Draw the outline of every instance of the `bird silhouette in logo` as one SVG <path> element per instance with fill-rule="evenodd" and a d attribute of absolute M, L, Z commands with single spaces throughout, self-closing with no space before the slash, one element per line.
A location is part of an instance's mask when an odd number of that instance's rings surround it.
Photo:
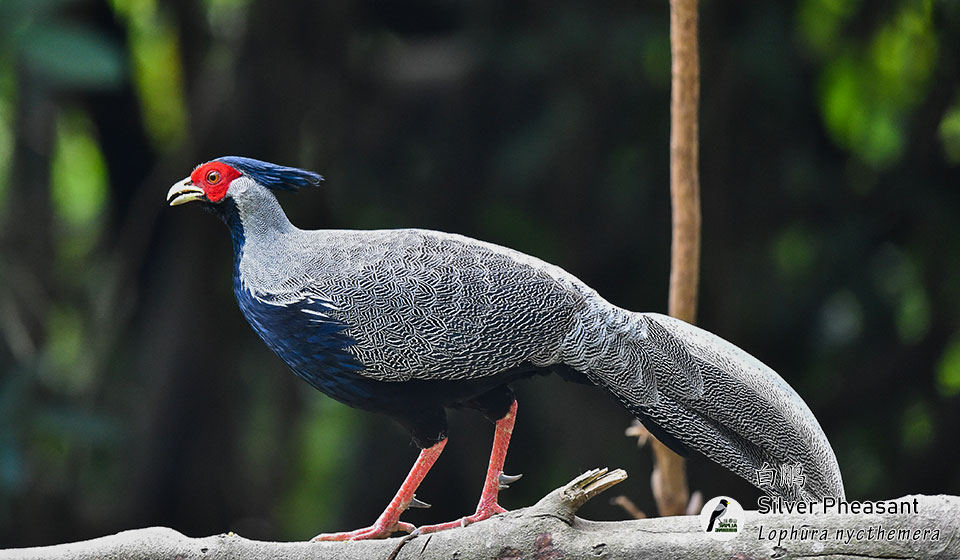
<path fill-rule="evenodd" d="M 706 529 L 706 532 L 712 532 L 716 521 L 719 518 L 726 512 L 729 502 L 725 499 L 721 499 L 718 503 L 711 515 L 710 520 Z"/>

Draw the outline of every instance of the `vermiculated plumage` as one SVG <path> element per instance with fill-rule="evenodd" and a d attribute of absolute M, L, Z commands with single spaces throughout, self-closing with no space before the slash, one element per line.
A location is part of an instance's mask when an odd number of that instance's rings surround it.
<path fill-rule="evenodd" d="M 802 464 L 807 482 L 799 490 L 780 485 L 764 489 L 789 497 L 843 496 L 840 473 L 830 445 L 808 407 L 777 374 L 741 349 L 699 328 L 660 314 L 630 312 L 611 304 L 577 278 L 558 267 L 513 250 L 453 234 L 414 229 L 366 231 L 340 230 L 303 231 L 290 223 L 268 187 L 294 189 L 314 182 L 310 173 L 241 158 L 221 158 L 244 175 L 234 180 L 225 201 L 205 205 L 229 224 L 235 248 L 234 287 L 243 314 L 263 340 L 301 377 L 318 389 L 351 406 L 390 414 L 406 425 L 421 448 L 431 445 L 446 437 L 444 407 L 476 407 L 495 420 L 503 416 L 513 399 L 507 383 L 524 376 L 555 371 L 567 378 L 591 383 L 607 390 L 667 444 L 681 451 L 692 448 L 756 484 L 756 470 L 764 465 Z M 284 183 L 284 173 L 295 173 Z"/>

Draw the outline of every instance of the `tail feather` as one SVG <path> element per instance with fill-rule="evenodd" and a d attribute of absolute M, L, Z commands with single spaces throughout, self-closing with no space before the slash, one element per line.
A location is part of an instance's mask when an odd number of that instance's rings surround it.
<path fill-rule="evenodd" d="M 602 379 L 619 387 L 629 401 L 644 404 L 656 404 L 659 399 L 655 356 L 637 350 L 638 342 L 642 343 L 647 337 L 645 323 L 636 321 L 630 312 L 619 314 L 585 313 L 578 316 L 562 344 L 558 358 L 562 362 L 585 374 L 595 384 L 602 385 L 598 380 Z"/>
<path fill-rule="evenodd" d="M 591 310 L 592 317 L 581 320 L 580 347 L 565 344 L 561 359 L 616 396 L 659 439 L 676 450 L 694 449 L 758 486 L 757 471 L 767 466 L 776 470 L 785 465 L 801 465 L 805 480 L 799 488 L 778 483 L 761 489 L 787 497 L 816 499 L 826 496 L 843 496 L 842 480 L 832 448 L 806 404 L 778 374 L 742 350 L 702 329 L 664 315 L 632 313 L 603 302 Z"/>
<path fill-rule="evenodd" d="M 756 471 L 762 468 L 764 462 L 774 464 L 777 460 L 770 454 L 725 426 L 708 417 L 691 410 L 670 397 L 664 397 L 656 407 L 648 407 L 631 403 L 621 398 L 623 403 L 659 441 L 681 456 L 688 456 L 690 449 L 694 449 L 745 479 L 756 484 Z M 787 488 L 787 497 L 794 497 Z M 614 391 L 608 388 L 616 397 L 620 396 Z"/>
<path fill-rule="evenodd" d="M 682 341 L 669 334 L 661 324 L 649 316 L 640 315 L 640 320 L 645 322 L 647 336 L 638 341 L 643 353 L 650 355 L 655 363 L 654 368 L 658 383 L 670 388 L 671 392 L 685 398 L 696 399 L 702 397 L 704 389 L 703 377 L 697 362 L 688 351 Z"/>
<path fill-rule="evenodd" d="M 649 428 L 651 422 L 659 424 L 661 428 L 671 439 L 678 440 L 755 485 L 758 485 L 757 474 L 764 466 L 786 464 L 781 461 L 769 450 L 754 444 L 726 426 L 702 414 L 696 412 L 668 397 L 664 397 L 659 405 L 653 409 L 635 406 L 627 407 Z M 791 486 L 778 484 L 763 489 L 790 499 L 815 497 L 813 492 Z M 663 441 L 656 432 L 652 432 L 659 439 Z"/>

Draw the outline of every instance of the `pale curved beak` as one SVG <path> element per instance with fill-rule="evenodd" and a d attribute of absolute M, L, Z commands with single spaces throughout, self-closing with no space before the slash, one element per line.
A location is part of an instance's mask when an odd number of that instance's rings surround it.
<path fill-rule="evenodd" d="M 202 200 L 206 199 L 206 195 L 202 189 L 192 184 L 191 179 L 188 177 L 172 186 L 167 194 L 167 201 L 171 207 L 197 200 Z"/>

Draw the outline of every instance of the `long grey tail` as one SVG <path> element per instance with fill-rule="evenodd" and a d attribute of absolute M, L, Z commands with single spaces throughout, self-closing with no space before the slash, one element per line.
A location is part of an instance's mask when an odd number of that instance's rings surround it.
<path fill-rule="evenodd" d="M 664 315 L 629 312 L 604 302 L 583 313 L 562 345 L 560 360 L 585 374 L 593 383 L 611 392 L 661 441 L 682 454 L 689 449 L 696 450 L 767 492 L 790 499 L 821 499 L 826 496 L 844 497 L 841 475 L 835 455 L 817 420 L 802 399 L 777 373 L 739 348 L 705 330 Z"/>

